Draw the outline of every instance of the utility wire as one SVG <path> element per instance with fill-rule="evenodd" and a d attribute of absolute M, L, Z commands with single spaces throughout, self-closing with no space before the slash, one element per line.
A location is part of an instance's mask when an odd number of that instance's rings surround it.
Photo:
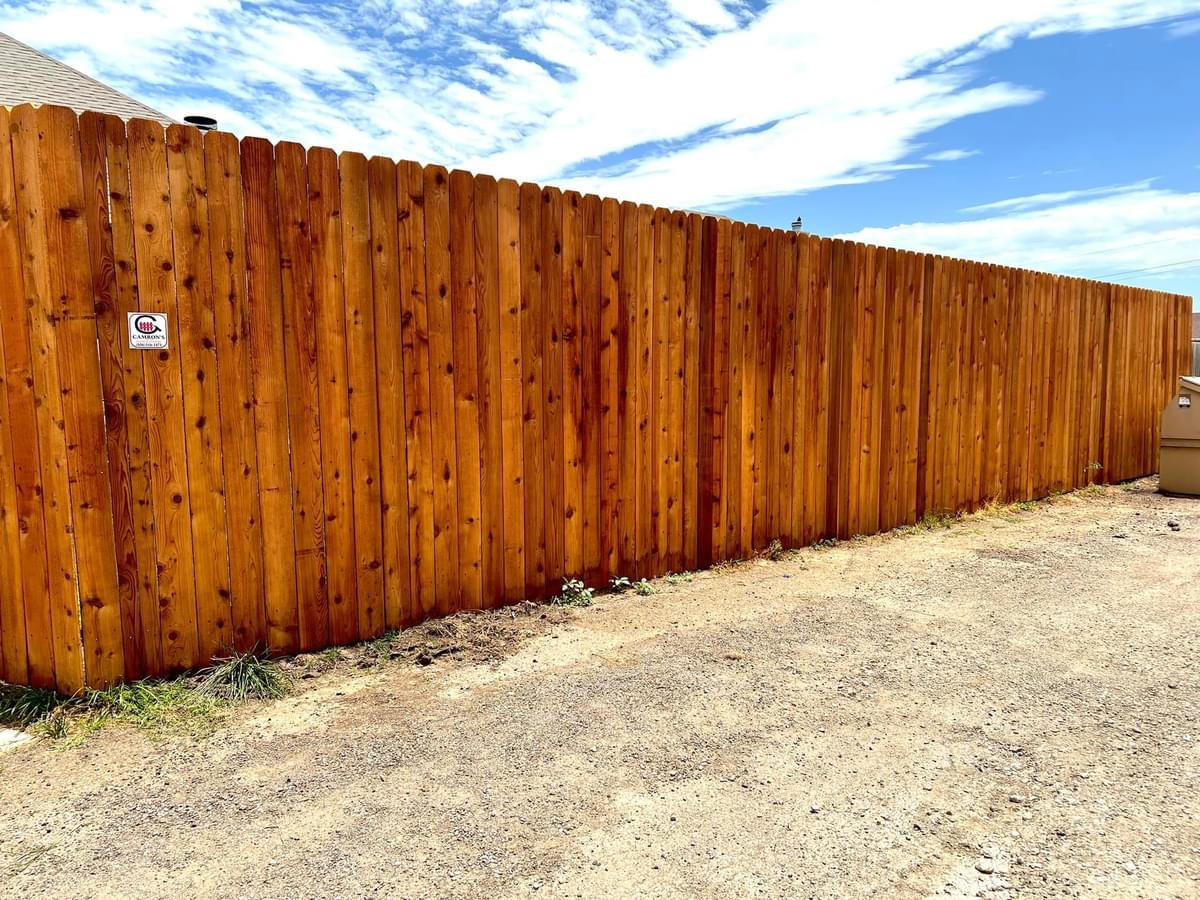
<path fill-rule="evenodd" d="M 1111 278 L 1121 276 L 1153 271 L 1183 265 L 1190 263 L 1200 263 L 1200 257 L 1197 258 L 1187 259 L 1138 269 L 1112 273 L 1098 276 L 1100 278 Z"/>

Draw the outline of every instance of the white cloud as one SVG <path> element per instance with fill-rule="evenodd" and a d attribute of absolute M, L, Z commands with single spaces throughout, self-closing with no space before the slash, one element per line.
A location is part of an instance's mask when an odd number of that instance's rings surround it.
<path fill-rule="evenodd" d="M 884 179 L 905 168 L 964 157 L 954 149 L 914 161 L 928 132 L 963 117 L 1038 100 L 1038 86 L 981 82 L 965 63 L 1025 37 L 1170 22 L 1200 9 L 1200 0 L 1015 0 L 1002 4 L 938 0 L 888 4 L 859 0 L 825 4 L 779 0 L 760 7 L 730 0 L 674 0 L 668 5 L 636 0 L 479 0 L 448 3 L 437 0 L 191 0 L 9 0 L 0 10 L 0 29 L 62 57 L 175 116 L 208 111 L 239 132 L 442 163 L 688 208 L 713 208 L 832 185 Z"/>
<path fill-rule="evenodd" d="M 946 222 L 920 222 L 860 230 L 839 237 L 871 243 L 1034 269 L 1133 283 L 1172 282 L 1171 290 L 1191 292 L 1200 280 L 1200 266 L 1188 264 L 1200 255 L 1200 192 L 1182 192 L 1151 188 L 1142 183 L 1123 189 L 1103 188 L 1075 193 L 1080 199 L 1038 209 L 1003 208 L 996 204 L 983 205 L 998 211 L 996 215 L 968 221 Z"/>
<path fill-rule="evenodd" d="M 1107 186 L 1056 192 L 1047 192 L 1004 199 L 967 207 L 962 212 L 1015 211 L 1056 205 L 1088 197 L 1102 196 L 1144 190 L 1150 186 L 1154 179 L 1148 179 L 1131 184 Z"/>
<path fill-rule="evenodd" d="M 957 161 L 979 155 L 981 151 L 977 150 L 953 149 L 949 149 L 928 154 L 923 158 L 927 161 L 934 162 Z"/>

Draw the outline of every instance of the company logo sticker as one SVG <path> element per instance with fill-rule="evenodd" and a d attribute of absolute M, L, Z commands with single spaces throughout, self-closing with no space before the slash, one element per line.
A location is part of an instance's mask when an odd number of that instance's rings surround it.
<path fill-rule="evenodd" d="M 166 313 L 131 312 L 127 314 L 127 320 L 130 349 L 141 350 L 168 349 L 168 322 Z"/>

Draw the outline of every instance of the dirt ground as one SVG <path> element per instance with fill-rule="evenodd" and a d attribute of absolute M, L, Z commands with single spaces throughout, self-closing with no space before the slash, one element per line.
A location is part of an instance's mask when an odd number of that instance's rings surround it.
<path fill-rule="evenodd" d="M 855 541 L 668 581 L 655 596 L 616 595 L 578 612 L 521 609 L 448 627 L 439 653 L 411 646 L 392 662 L 363 669 L 350 662 L 300 682 L 288 699 L 240 709 L 211 736 L 150 738 L 131 730 L 105 729 L 71 751 L 34 741 L 0 756 L 0 896 L 730 897 L 735 896 L 1197 896 L 1200 892 L 1200 675 L 1200 501 L 1160 497 L 1149 480 L 932 529 Z"/>

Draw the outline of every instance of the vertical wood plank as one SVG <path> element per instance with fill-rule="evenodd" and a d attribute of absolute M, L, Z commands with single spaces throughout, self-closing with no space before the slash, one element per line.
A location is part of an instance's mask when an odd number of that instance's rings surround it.
<path fill-rule="evenodd" d="M 602 201 L 596 194 L 582 197 L 582 230 L 583 250 L 581 268 L 581 307 L 578 338 L 580 354 L 581 422 L 580 451 L 582 459 L 583 571 L 589 581 L 604 584 L 601 533 L 601 508 L 603 440 L 601 430 L 602 403 L 601 392 L 601 357 L 604 248 L 602 234 Z"/>
<path fill-rule="evenodd" d="M 699 344 L 702 235 L 700 217 L 693 213 L 687 215 L 683 245 L 687 249 L 684 264 L 684 294 L 682 356 L 681 362 L 682 400 L 684 413 L 682 443 L 675 446 L 680 450 L 681 490 L 679 508 L 682 519 L 682 557 L 678 567 L 689 571 L 698 568 L 698 538 L 702 527 L 709 531 L 707 513 L 711 511 L 711 505 L 706 503 L 703 516 L 700 509 L 699 465 L 701 455 L 711 455 L 711 441 L 700 444 L 701 400 L 701 362 L 704 354 Z"/>
<path fill-rule="evenodd" d="M 208 192 L 202 133 L 192 127 L 173 125 L 167 129 L 167 159 L 171 199 L 171 222 L 175 256 L 175 275 L 179 308 L 180 359 L 183 375 L 187 469 L 194 554 L 204 563 L 196 567 L 196 594 L 199 661 L 207 661 L 228 651 L 232 644 L 232 615 L 225 482 L 220 422 L 223 412 L 220 404 L 216 322 L 210 257 Z"/>
<path fill-rule="evenodd" d="M 564 506 L 564 570 L 566 577 L 579 578 L 586 575 L 584 567 L 584 499 L 583 438 L 584 433 L 582 333 L 583 327 L 583 262 L 584 246 L 582 198 L 576 191 L 566 191 L 562 201 L 562 294 L 563 322 L 561 340 L 564 369 L 562 403 L 563 425 Z"/>
<path fill-rule="evenodd" d="M 476 175 L 474 229 L 476 288 L 478 319 L 479 422 L 480 442 L 482 571 L 482 598 L 485 606 L 495 606 L 504 600 L 504 486 L 502 400 L 501 310 L 499 288 L 498 186 L 494 178 Z"/>
<path fill-rule="evenodd" d="M 483 544 L 482 533 L 482 487 L 480 467 L 480 452 L 478 324 L 474 238 L 474 179 L 463 170 L 453 170 L 449 177 L 451 291 L 449 312 L 453 325 L 453 374 L 455 405 L 455 441 L 457 465 L 458 541 L 460 580 L 460 609 L 482 609 Z"/>
<path fill-rule="evenodd" d="M 303 242 L 299 242 L 291 263 L 298 280 L 292 302 L 285 302 L 285 329 L 291 335 L 288 346 L 289 398 L 292 437 L 297 551 L 302 635 L 307 620 L 319 625 L 327 622 L 329 643 L 349 644 L 359 637 L 359 612 L 355 530 L 354 483 L 348 343 L 347 292 L 343 253 L 343 204 L 337 155 L 329 148 L 311 148 L 307 155 L 308 180 L 306 206 L 309 251 L 312 257 L 308 293 L 301 290 Z M 285 268 L 285 301 L 289 298 L 287 272 Z"/>
<path fill-rule="evenodd" d="M 542 291 L 541 221 L 543 204 L 540 189 L 535 185 L 523 182 L 520 187 L 520 225 L 521 305 L 520 321 L 523 392 L 523 438 L 526 593 L 531 598 L 541 597 L 547 589 L 546 556 L 545 480 L 540 472 L 543 461 L 544 385 L 543 362 L 544 301 Z"/>
<path fill-rule="evenodd" d="M 504 598 L 509 602 L 516 602 L 526 597 L 524 443 L 522 352 L 521 214 L 519 185 L 510 179 L 502 179 L 497 185 L 498 273 L 498 300 L 500 308 L 501 412 L 502 421 Z"/>
<path fill-rule="evenodd" d="M 136 308 L 132 278 L 132 225 L 128 212 L 128 166 L 123 121 L 91 112 L 82 114 L 79 124 L 84 193 L 83 215 L 88 230 L 91 271 L 102 382 L 108 479 L 113 508 L 113 524 L 125 679 L 139 678 L 145 667 L 145 637 L 141 620 L 143 610 L 149 608 L 156 624 L 152 643 L 158 644 L 153 542 L 153 519 L 146 523 L 140 511 L 150 508 L 148 472 L 145 463 L 146 425 L 144 414 L 140 355 L 126 350 L 125 312 Z M 119 147 L 120 161 L 109 171 L 109 144 Z M 131 448 L 138 454 L 139 468 L 131 466 Z M 22 568 L 19 563 L 12 570 L 19 578 Z M 20 286 L 12 294 L 22 296 Z M 127 367 L 126 354 L 133 359 Z"/>
<path fill-rule="evenodd" d="M 357 584 L 357 640 L 382 635 L 386 622 L 382 483 L 378 397 L 380 386 L 376 342 L 379 333 L 374 280 L 370 185 L 367 159 L 359 153 L 344 153 L 340 155 L 341 197 L 341 242 L 344 277 L 347 382 L 352 484 L 353 537 L 352 554 L 338 559 L 338 563 L 355 571 Z M 385 387 L 390 397 L 401 381 Z"/>
<path fill-rule="evenodd" d="M 547 590 L 555 593 L 567 575 L 565 568 L 565 476 L 563 434 L 563 354 L 562 341 L 565 267 L 563 257 L 563 195 L 557 188 L 542 188 L 541 247 L 543 314 L 543 355 L 544 441 L 542 447 L 542 476 L 545 480 L 544 502 Z"/>
<path fill-rule="evenodd" d="M 408 455 L 406 431 L 408 386 L 405 375 L 404 354 L 404 312 L 402 303 L 399 248 L 398 172 L 395 162 L 376 155 L 367 164 L 372 289 L 374 305 L 374 348 L 377 373 L 372 400 L 376 405 L 379 434 L 379 496 L 381 519 L 383 628 L 398 629 L 413 619 L 412 598 L 413 561 L 409 543 Z"/>
<path fill-rule="evenodd" d="M 637 260 L 633 274 L 638 314 L 637 360 L 633 383 L 637 391 L 637 460 L 635 464 L 637 475 L 637 576 L 652 577 L 658 574 L 659 561 L 656 555 L 655 522 L 652 517 L 655 480 L 650 476 L 655 470 L 655 443 L 653 437 L 655 424 L 654 377 L 655 320 L 653 315 L 655 290 L 654 265 L 654 210 L 646 205 L 639 205 L 636 210 Z"/>
<path fill-rule="evenodd" d="M 141 311 L 166 312 L 169 316 L 168 350 L 146 352 L 143 357 L 150 442 L 163 665 L 166 672 L 177 672 L 199 663 L 196 591 L 188 482 L 184 387 L 181 366 L 180 320 L 174 272 L 176 262 L 172 242 L 171 222 L 172 210 L 164 132 L 160 123 L 134 119 L 128 126 L 131 190 L 135 223 L 135 246 L 139 304 Z"/>
<path fill-rule="evenodd" d="M 221 399 L 220 425 L 227 513 L 232 625 L 231 639 L 234 650 L 246 652 L 266 646 L 267 638 L 259 468 L 255 443 L 254 388 L 251 353 L 251 319 L 247 295 L 246 231 L 239 146 L 232 135 L 213 131 L 204 136 L 210 258 L 218 366 L 218 392 Z"/>
<path fill-rule="evenodd" d="M 637 278 L 639 253 L 638 210 L 634 204 L 624 201 L 620 206 L 619 261 L 615 267 L 618 274 L 618 321 L 622 339 L 618 341 L 617 373 L 616 377 L 619 444 L 619 482 L 617 507 L 614 513 L 619 525 L 617 573 L 629 578 L 635 574 L 638 561 L 638 526 L 640 515 L 638 481 L 640 475 L 639 434 L 639 396 L 637 379 L 641 348 L 640 309 L 638 301 Z"/>
<path fill-rule="evenodd" d="M 439 557 L 438 551 L 447 549 L 434 520 L 443 499 L 439 476 L 450 471 L 438 468 L 433 439 L 433 347 L 431 309 L 426 253 L 424 172 L 417 163 L 404 161 L 398 164 L 397 187 L 397 208 L 404 389 L 408 505 L 406 510 L 411 571 L 411 604 L 405 624 L 420 621 L 434 614 L 438 607 L 437 596 L 452 577 L 441 568 L 457 564 L 449 557 Z"/>
<path fill-rule="evenodd" d="M 306 651 L 348 641 L 345 610 L 354 597 L 353 574 L 338 566 L 330 585 L 326 563 L 326 538 L 333 540 L 335 560 L 346 549 L 347 528 L 353 528 L 347 485 L 350 479 L 345 384 L 344 329 L 340 272 L 340 239 L 332 237 L 330 220 L 338 205 L 336 163 L 331 150 L 316 147 L 306 155 L 303 146 L 285 141 L 276 146 L 276 180 L 278 188 L 279 255 L 288 427 L 290 438 L 294 540 L 293 572 L 298 600 L 299 647 Z M 336 604 L 338 620 L 337 638 L 330 627 Z M 323 194 L 331 188 L 329 168 L 333 165 L 333 196 Z M 321 428 L 322 417 L 329 428 L 326 435 Z"/>
<path fill-rule="evenodd" d="M 430 368 L 430 417 L 432 429 L 433 513 L 433 549 L 437 562 L 436 612 L 443 615 L 462 608 L 461 569 L 459 550 L 459 513 L 456 434 L 454 316 L 451 293 L 451 236 L 448 175 L 441 166 L 426 166 L 423 172 L 423 198 Z"/>
<path fill-rule="evenodd" d="M 599 522 L 601 579 L 606 582 L 619 574 L 621 479 L 620 434 L 618 408 L 624 388 L 621 383 L 619 363 L 622 353 L 624 330 L 619 297 L 621 269 L 621 224 L 620 205 L 610 197 L 601 200 L 600 247 L 599 403 L 600 475 L 600 518 Z"/>
<path fill-rule="evenodd" d="M 745 380 L 744 348 L 746 343 L 745 332 L 747 328 L 745 278 L 745 226 L 741 223 L 733 223 L 730 228 L 730 293 L 729 408 L 726 424 L 726 472 L 724 492 L 726 497 L 725 508 L 727 526 L 725 533 L 726 559 L 742 558 L 746 555 L 742 541 L 742 506 L 745 438 L 743 428 Z"/>
<path fill-rule="evenodd" d="M 264 139 L 246 138 L 241 143 L 241 168 L 246 237 L 246 259 L 250 357 L 262 524 L 267 650 L 280 653 L 295 652 L 299 647 L 299 605 L 294 567 L 295 541 L 292 507 L 292 484 L 289 440 L 280 259 L 280 227 L 273 147 Z"/>

